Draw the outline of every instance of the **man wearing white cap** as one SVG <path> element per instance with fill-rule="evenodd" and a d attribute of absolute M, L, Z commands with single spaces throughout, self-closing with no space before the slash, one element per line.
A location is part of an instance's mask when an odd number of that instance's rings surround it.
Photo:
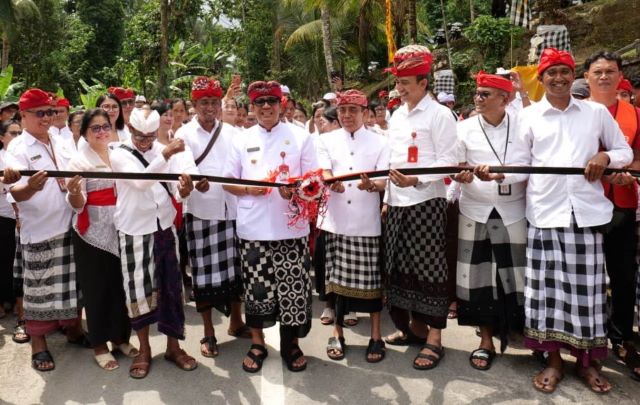
<path fill-rule="evenodd" d="M 145 96 L 143 95 L 137 95 L 135 98 L 135 103 L 134 101 L 135 107 L 136 108 L 142 108 L 147 101 Z"/>
<path fill-rule="evenodd" d="M 450 109 L 456 121 L 458 120 L 458 116 L 454 110 L 453 109 L 455 105 L 455 95 L 444 92 L 440 92 L 437 96 L 437 101 L 441 104 L 445 106 Z"/>
<path fill-rule="evenodd" d="M 186 371 L 196 369 L 196 360 L 180 348 L 178 339 L 184 339 L 184 315 L 182 305 L 182 280 L 176 256 L 175 233 L 173 227 L 174 220 L 181 219 L 176 217 L 175 200 L 185 200 L 194 188 L 189 175 L 182 174 L 176 190 L 172 184 L 143 180 L 116 180 L 118 193 L 114 221 L 119 236 L 122 267 L 127 306 L 132 327 L 136 331 L 140 344 L 140 353 L 134 359 L 130 369 L 130 376 L 137 379 L 147 377 L 152 356 L 149 341 L 149 325 L 157 322 L 159 331 L 167 336 L 166 360 L 173 362 L 180 368 Z M 190 154 L 184 153 L 185 147 L 183 139 L 175 139 L 166 146 L 155 142 L 161 116 L 155 111 L 150 112 L 134 108 L 130 118 L 132 137 L 111 152 L 110 157 L 113 172 L 134 172 L 155 173 L 178 172 L 198 172 Z"/>

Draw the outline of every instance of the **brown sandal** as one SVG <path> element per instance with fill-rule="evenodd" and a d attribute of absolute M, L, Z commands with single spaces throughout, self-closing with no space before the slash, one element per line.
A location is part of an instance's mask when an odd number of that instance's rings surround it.
<path fill-rule="evenodd" d="M 598 394 L 605 394 L 611 391 L 612 387 L 611 383 L 600 373 L 600 366 L 593 364 L 586 368 L 582 367 L 576 367 L 576 372 L 579 377 L 583 379 L 584 382 L 591 391 Z"/>
<path fill-rule="evenodd" d="M 141 379 L 145 378 L 148 374 L 150 370 L 151 360 L 151 356 L 149 355 L 142 357 L 144 353 L 139 353 L 134 359 L 130 367 L 129 372 L 129 377 L 136 379 Z M 135 370 L 139 370 L 143 371 L 143 374 L 134 373 Z"/>
<path fill-rule="evenodd" d="M 166 360 L 176 364 L 177 367 L 185 371 L 191 371 L 197 368 L 197 361 L 192 357 L 186 353 L 183 349 L 179 349 L 177 352 L 169 353 L 165 353 L 164 358 Z M 194 365 L 190 367 L 189 363 L 193 360 Z"/>
<path fill-rule="evenodd" d="M 535 376 L 532 381 L 535 389 L 541 392 L 549 394 L 553 393 L 556 389 L 558 384 L 564 377 L 563 373 L 559 370 L 555 368 L 551 367 L 547 367 Z"/>

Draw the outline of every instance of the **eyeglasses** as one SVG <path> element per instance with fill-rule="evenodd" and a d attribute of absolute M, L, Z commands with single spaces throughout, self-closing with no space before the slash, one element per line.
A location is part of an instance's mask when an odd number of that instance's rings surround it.
<path fill-rule="evenodd" d="M 47 110 L 40 110 L 36 111 L 32 110 L 26 110 L 26 112 L 32 113 L 37 116 L 36 117 L 41 119 L 42 118 L 46 115 L 46 116 L 50 117 L 58 114 L 58 111 L 54 109 L 49 109 Z"/>
<path fill-rule="evenodd" d="M 97 134 L 101 132 L 107 132 L 111 131 L 112 127 L 110 124 L 104 124 L 102 125 L 94 125 L 89 127 L 89 128 L 93 134 Z"/>
<path fill-rule="evenodd" d="M 133 99 L 129 99 L 127 100 L 121 100 L 120 102 L 123 107 L 128 106 L 133 106 L 135 105 L 135 101 Z"/>
<path fill-rule="evenodd" d="M 148 135 L 143 135 L 137 134 L 133 135 L 133 138 L 139 141 L 145 141 L 154 140 L 157 136 L 155 133 L 154 134 Z"/>
<path fill-rule="evenodd" d="M 118 105 L 116 104 L 106 104 L 99 106 L 105 111 L 118 111 L 119 109 Z"/>
<path fill-rule="evenodd" d="M 482 99 L 486 99 L 490 97 L 491 97 L 492 93 L 488 91 L 476 91 L 474 94 L 474 98 L 476 97 Z"/>
<path fill-rule="evenodd" d="M 280 99 L 275 97 L 267 97 L 265 98 L 260 98 L 253 101 L 253 104 L 259 107 L 263 107 L 266 104 L 270 104 L 268 105 L 273 106 L 280 103 Z"/>

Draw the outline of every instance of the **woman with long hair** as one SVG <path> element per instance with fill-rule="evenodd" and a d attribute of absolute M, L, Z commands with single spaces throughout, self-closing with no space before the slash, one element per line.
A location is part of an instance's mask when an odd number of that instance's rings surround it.
<path fill-rule="evenodd" d="M 125 124 L 125 120 L 121 102 L 115 95 L 108 93 L 99 97 L 96 102 L 96 107 L 104 110 L 108 115 L 111 127 L 110 134 L 110 142 L 122 142 L 130 138 L 130 134 L 128 129 Z"/>

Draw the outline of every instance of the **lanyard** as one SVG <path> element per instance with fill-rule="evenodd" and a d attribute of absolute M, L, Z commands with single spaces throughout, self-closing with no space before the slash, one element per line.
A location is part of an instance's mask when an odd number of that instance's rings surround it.
<path fill-rule="evenodd" d="M 481 129 L 492 151 L 496 157 L 501 166 L 504 166 L 506 162 L 506 157 L 509 139 L 510 125 L 510 118 L 507 113 L 507 133 L 504 151 L 503 159 L 501 160 L 495 149 L 492 144 L 482 124 L 480 115 L 478 115 L 478 122 Z"/>
<path fill-rule="evenodd" d="M 44 146 L 47 153 L 53 162 L 57 170 L 58 168 L 57 162 L 56 160 L 54 147 L 52 142 L 50 139 L 49 144 L 49 145 L 42 143 L 40 143 Z M 49 150 L 49 147 L 51 147 L 51 150 Z"/>

